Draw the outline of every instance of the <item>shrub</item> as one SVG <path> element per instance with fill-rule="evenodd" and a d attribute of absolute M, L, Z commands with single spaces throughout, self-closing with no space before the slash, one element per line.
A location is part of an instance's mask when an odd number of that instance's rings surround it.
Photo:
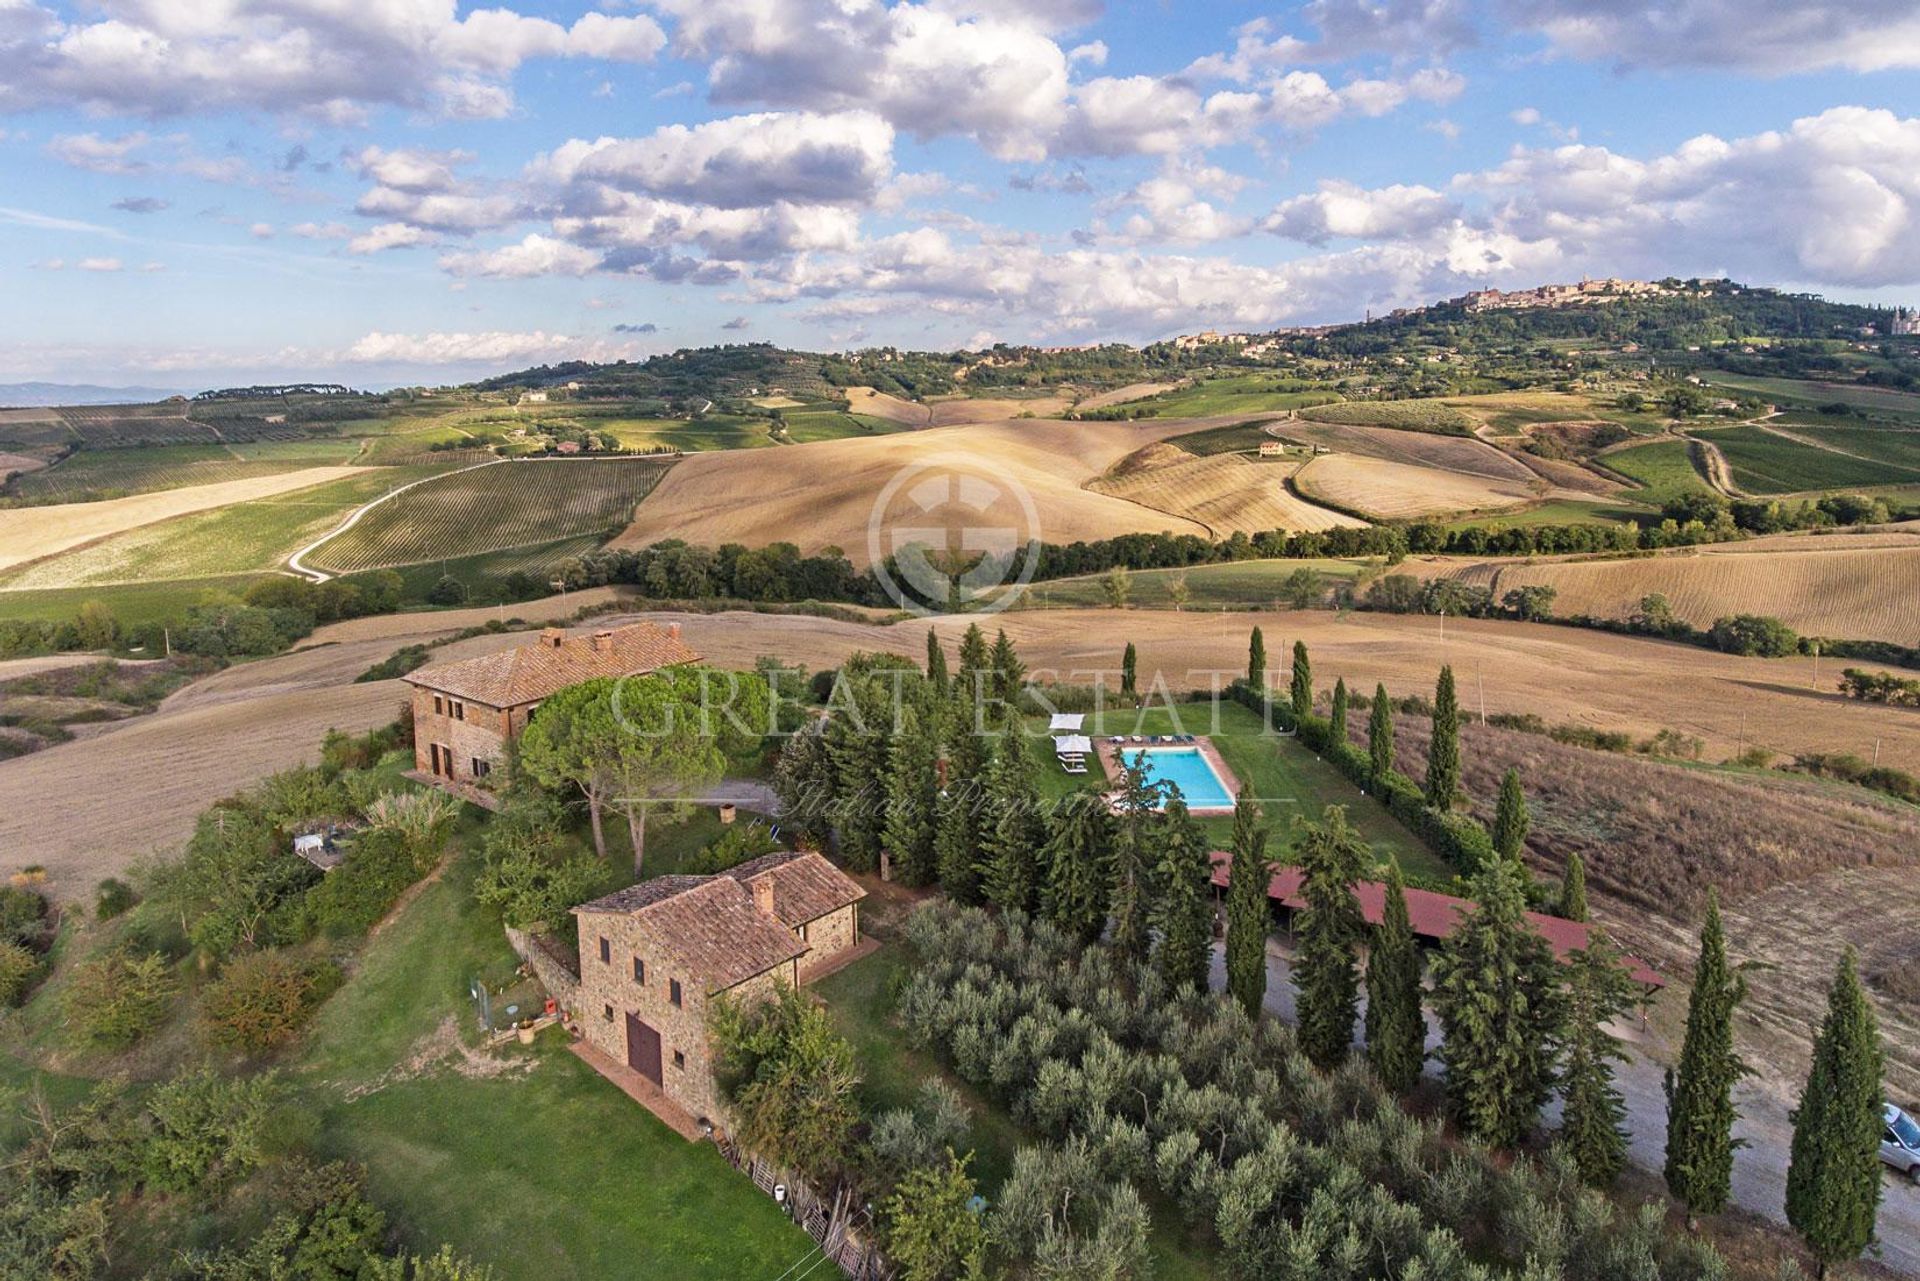
<path fill-rule="evenodd" d="M 96 892 L 95 915 L 98 920 L 104 921 L 116 918 L 131 909 L 139 901 L 136 892 L 125 882 L 115 877 L 108 877 L 99 882 Z"/>
<path fill-rule="evenodd" d="M 255 1054 L 290 1041 L 306 1023 L 316 1008 L 341 984 L 340 968 L 325 959 L 299 957 L 277 949 L 246 954 L 230 961 L 202 996 L 202 1016 L 208 1038 L 216 1044 Z"/>
<path fill-rule="evenodd" d="M 208 1194 L 258 1167 L 268 1154 L 266 1141 L 271 1116 L 288 1091 L 274 1073 L 230 1079 L 205 1071 L 167 1081 L 155 1089 L 146 1104 L 153 1131 L 143 1151 L 143 1178 L 149 1186 L 168 1192 Z"/>
<path fill-rule="evenodd" d="M 359 936 L 370 930 L 420 874 L 413 849 L 397 829 L 376 828 L 363 831 L 355 840 L 343 863 L 302 896 L 298 910 L 299 932 L 309 936 L 319 932 L 335 937 Z"/>
<path fill-rule="evenodd" d="M 355 678 L 356 684 L 397 678 L 424 666 L 429 660 L 429 652 L 426 646 L 421 644 L 410 644 L 397 650 L 387 658 L 369 667 Z"/>
<path fill-rule="evenodd" d="M 0 942 L 0 1007 L 20 1005 L 39 968 L 39 958 L 25 947 L 13 942 Z"/>
<path fill-rule="evenodd" d="M 19 885 L 0 885 L 0 941 L 16 943 L 37 950 L 45 941 L 49 903 L 39 892 Z"/>
<path fill-rule="evenodd" d="M 564 920 L 571 907 L 597 894 L 607 878 L 607 865 L 577 847 L 564 830 L 564 816 L 559 804 L 543 793 L 531 799 L 515 798 L 489 823 L 484 839 L 484 866 L 475 884 L 475 900 L 499 913 L 507 925 L 517 928 L 534 928 Z"/>
<path fill-rule="evenodd" d="M 161 1023 L 179 987 L 164 958 L 154 954 L 136 955 L 118 948 L 76 968 L 65 996 L 65 1009 L 69 1022 L 84 1039 L 108 1049 L 125 1049 L 138 1041 Z"/>
<path fill-rule="evenodd" d="M 1717 618 L 1708 632 L 1713 645 L 1723 652 L 1747 656 L 1780 657 L 1798 653 L 1799 637 L 1779 619 L 1766 616 L 1744 614 Z"/>
<path fill-rule="evenodd" d="M 780 847 L 765 824 L 755 821 L 735 824 L 693 857 L 685 870 L 691 873 L 718 873 L 756 857 L 777 851 Z"/>

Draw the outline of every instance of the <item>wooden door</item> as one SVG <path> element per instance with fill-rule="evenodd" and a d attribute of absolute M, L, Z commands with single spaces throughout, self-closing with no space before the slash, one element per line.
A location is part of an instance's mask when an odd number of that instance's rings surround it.
<path fill-rule="evenodd" d="M 662 1046 L 660 1033 L 631 1012 L 626 1015 L 628 1066 L 656 1085 L 662 1085 Z"/>

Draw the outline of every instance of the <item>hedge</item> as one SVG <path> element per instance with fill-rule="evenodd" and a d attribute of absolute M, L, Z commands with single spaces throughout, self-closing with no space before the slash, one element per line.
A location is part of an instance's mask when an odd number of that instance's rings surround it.
<path fill-rule="evenodd" d="M 1266 698 L 1242 679 L 1228 687 L 1228 696 L 1263 717 L 1271 727 L 1297 734 L 1298 738 L 1335 766 L 1350 782 L 1379 801 L 1394 817 L 1461 876 L 1470 876 L 1495 858 L 1491 836 L 1479 822 L 1464 813 L 1439 811 L 1428 805 L 1422 788 L 1406 775 L 1390 770 L 1382 780 L 1373 777 L 1370 755 L 1350 742 L 1334 742 L 1329 720 L 1312 714 L 1297 718 L 1290 704 Z"/>

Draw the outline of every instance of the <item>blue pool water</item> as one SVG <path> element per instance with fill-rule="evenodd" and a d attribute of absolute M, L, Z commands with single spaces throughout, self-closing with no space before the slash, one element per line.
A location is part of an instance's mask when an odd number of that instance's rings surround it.
<path fill-rule="evenodd" d="M 1196 746 L 1158 748 L 1122 748 L 1121 756 L 1131 765 L 1144 758 L 1150 781 L 1168 781 L 1178 787 L 1189 809 L 1232 807 L 1234 800 L 1210 763 Z"/>

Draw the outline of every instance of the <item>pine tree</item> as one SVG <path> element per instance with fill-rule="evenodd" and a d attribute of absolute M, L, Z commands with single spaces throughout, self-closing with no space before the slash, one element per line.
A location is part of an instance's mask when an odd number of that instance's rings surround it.
<path fill-rule="evenodd" d="M 1049 920 L 1088 944 L 1098 939 L 1106 926 L 1108 897 L 1112 883 L 1112 854 L 1113 820 L 1103 797 L 1090 789 L 1075 790 L 1055 806 L 1047 824 L 1048 833 L 1044 860 L 1048 879 L 1042 893 L 1042 911 Z"/>
<path fill-rule="evenodd" d="M 1475 905 L 1444 944 L 1434 963 L 1434 1005 L 1443 1029 L 1442 1059 L 1450 1104 L 1463 1130 L 1494 1145 L 1511 1147 L 1527 1136 L 1551 1092 L 1564 1004 L 1557 964 L 1549 944 L 1525 919 L 1526 902 L 1521 874 L 1513 864 L 1496 859 L 1469 882 Z"/>
<path fill-rule="evenodd" d="M 1121 692 L 1123 696 L 1131 697 L 1137 694 L 1137 656 L 1136 647 L 1132 642 L 1128 642 L 1123 653 L 1121 672 Z"/>
<path fill-rule="evenodd" d="M 1491 835 L 1495 850 L 1502 857 L 1524 867 L 1524 842 L 1530 826 L 1530 817 L 1518 770 L 1510 767 L 1504 776 Z"/>
<path fill-rule="evenodd" d="M 1372 779 L 1377 792 L 1391 770 L 1394 759 L 1394 732 L 1391 703 L 1383 684 L 1377 684 L 1369 717 L 1368 737 Z"/>
<path fill-rule="evenodd" d="M 1305 905 L 1296 918 L 1296 952 L 1293 968 L 1300 1049 L 1318 1066 L 1329 1070 L 1344 1060 L 1350 1051 L 1359 1001 L 1358 949 L 1367 927 L 1353 887 L 1373 863 L 1369 846 L 1348 826 L 1343 807 L 1328 805 L 1320 822 L 1301 822 L 1292 852 L 1303 873 L 1301 892 Z"/>
<path fill-rule="evenodd" d="M 1566 919 L 1585 923 L 1589 918 L 1585 887 L 1584 864 L 1578 852 L 1569 852 L 1558 897 L 1558 915 Z"/>
<path fill-rule="evenodd" d="M 1796 1111 L 1785 1202 L 1789 1222 L 1799 1232 L 1818 1264 L 1818 1275 L 1824 1278 L 1832 1265 L 1855 1259 L 1872 1239 L 1882 1185 L 1879 1157 L 1882 1117 L 1884 1057 L 1874 1013 L 1858 976 L 1855 952 L 1847 948 L 1830 991 L 1827 1015 L 1814 1047 L 1812 1067 Z"/>
<path fill-rule="evenodd" d="M 1293 646 L 1290 688 L 1290 702 L 1296 721 L 1303 719 L 1311 713 L 1313 708 L 1313 685 L 1310 662 L 1307 649 L 1303 641 L 1296 641 Z"/>
<path fill-rule="evenodd" d="M 1627 1155 L 1626 1106 L 1614 1083 L 1613 1064 L 1627 1058 L 1619 1042 L 1606 1027 L 1631 1007 L 1637 994 L 1636 985 L 1622 964 L 1622 953 L 1601 930 L 1593 930 L 1586 947 L 1570 955 L 1566 968 L 1568 1010 L 1563 1078 L 1563 1121 L 1558 1140 L 1568 1151 L 1585 1181 L 1598 1188 L 1611 1187 L 1625 1163 Z"/>
<path fill-rule="evenodd" d="M 1252 630 L 1250 638 L 1247 682 L 1256 693 L 1264 694 L 1266 690 L 1266 653 L 1262 629 L 1256 625 Z"/>
<path fill-rule="evenodd" d="M 1177 793 L 1166 805 L 1158 878 L 1151 917 L 1159 936 L 1154 958 L 1157 969 L 1173 989 L 1190 986 L 1207 991 L 1213 916 L 1210 855 L 1204 834 Z"/>
<path fill-rule="evenodd" d="M 1040 862 L 1042 838 L 1031 754 L 1017 723 L 1011 723 L 1000 739 L 988 771 L 986 791 L 987 811 L 981 837 L 981 862 L 985 899 L 1001 908 L 1031 912 L 1036 906 L 1043 877 Z"/>
<path fill-rule="evenodd" d="M 1459 718 L 1454 679 L 1450 666 L 1443 666 L 1437 683 L 1428 756 L 1425 793 L 1428 806 L 1443 811 L 1451 809 L 1459 784 L 1460 768 L 1459 745 Z"/>
<path fill-rule="evenodd" d="M 1417 1082 L 1426 1058 L 1422 979 L 1423 957 L 1410 923 L 1403 876 L 1396 859 L 1389 866 L 1386 880 L 1382 923 L 1373 936 L 1366 972 L 1367 1005 L 1365 1023 L 1368 1062 L 1388 1090 L 1403 1094 Z"/>
<path fill-rule="evenodd" d="M 1720 1212 L 1728 1202 L 1735 1140 L 1731 1130 L 1737 1115 L 1732 1098 L 1733 1086 L 1748 1070 L 1737 1054 L 1733 1043 L 1733 1014 L 1747 993 L 1744 975 L 1730 965 L 1716 897 L 1710 889 L 1677 1073 L 1669 1071 L 1667 1083 L 1668 1107 L 1665 1179 L 1670 1190 L 1688 1209 L 1689 1217 Z"/>
<path fill-rule="evenodd" d="M 1225 966 L 1228 991 L 1251 1018 L 1260 1016 L 1267 983 L 1266 944 L 1270 926 L 1270 902 L 1268 891 L 1273 865 L 1268 853 L 1268 830 L 1263 824 L 1249 786 L 1243 785 L 1235 804 L 1229 887 L 1226 894 L 1227 933 L 1225 943 Z"/>
<path fill-rule="evenodd" d="M 1337 678 L 1332 698 L 1329 720 L 1329 744 L 1347 744 L 1347 728 L 1349 695 L 1343 678 Z"/>
<path fill-rule="evenodd" d="M 992 690 L 994 697 L 1012 707 L 1016 705 L 1024 684 L 1026 669 L 1004 629 L 999 629 L 988 661 L 992 672 Z"/>
<path fill-rule="evenodd" d="M 1120 957 L 1135 963 L 1146 960 L 1149 946 L 1148 915 L 1153 895 L 1154 848 L 1161 819 L 1155 811 L 1162 802 L 1165 787 L 1151 781 L 1138 755 L 1133 763 L 1124 763 L 1114 836 L 1113 885 L 1110 902 L 1112 921 L 1110 942 Z"/>
<path fill-rule="evenodd" d="M 926 661 L 926 672 L 930 683 L 936 694 L 943 698 L 950 693 L 950 679 L 944 650 L 934 629 L 929 626 L 926 643 L 927 654 Z"/>
<path fill-rule="evenodd" d="M 936 812 L 936 862 L 941 889 L 950 898 L 962 904 L 978 904 L 981 900 L 978 865 L 979 853 L 975 837 L 976 827 L 969 799 L 972 794 L 972 784 L 950 787 L 940 799 Z"/>
<path fill-rule="evenodd" d="M 935 843 L 938 783 L 935 742 L 924 729 L 916 709 L 910 704 L 901 709 L 899 729 L 890 758 L 884 836 L 896 873 L 906 884 L 918 886 L 930 883 L 937 875 Z"/>

